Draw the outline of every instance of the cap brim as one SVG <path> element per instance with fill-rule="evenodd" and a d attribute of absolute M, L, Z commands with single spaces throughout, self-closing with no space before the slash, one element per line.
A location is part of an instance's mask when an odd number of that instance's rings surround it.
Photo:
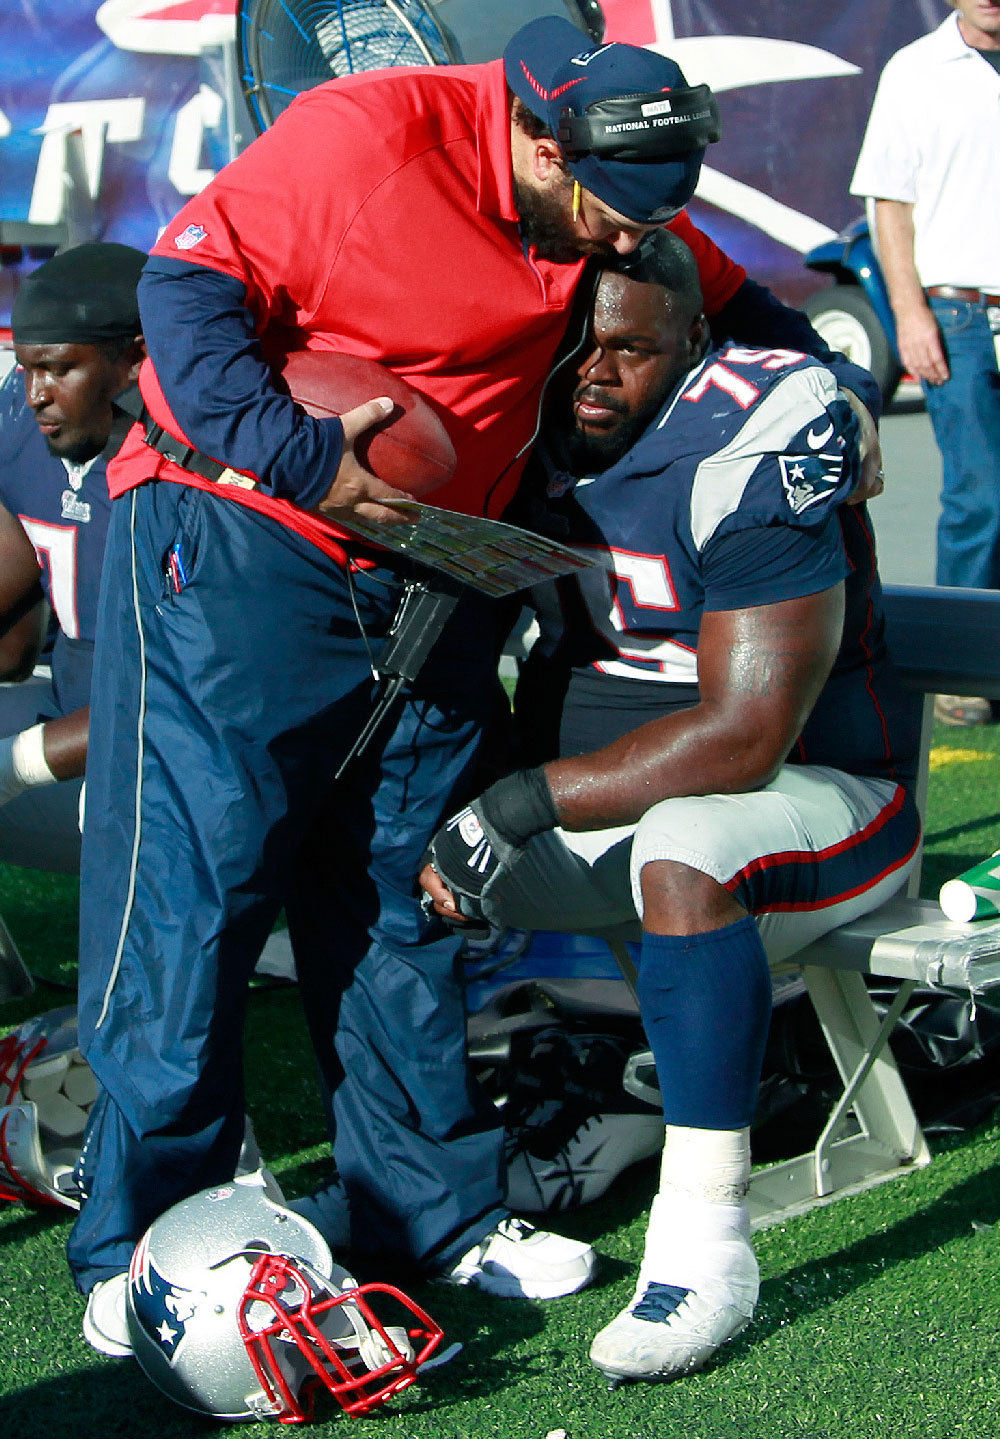
<path fill-rule="evenodd" d="M 703 150 L 667 161 L 615 161 L 588 155 L 567 162 L 571 172 L 583 187 L 619 214 L 638 224 L 651 224 L 666 221 L 686 206 L 694 195 L 700 174 Z"/>

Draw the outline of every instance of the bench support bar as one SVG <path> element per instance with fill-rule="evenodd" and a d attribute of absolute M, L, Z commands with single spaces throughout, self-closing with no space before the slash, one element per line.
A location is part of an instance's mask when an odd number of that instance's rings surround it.
<path fill-rule="evenodd" d="M 887 1043 L 891 1032 L 914 987 L 913 981 L 904 982 L 884 1018 L 880 1020 L 860 973 L 806 966 L 802 975 L 844 1087 L 812 1152 L 758 1170 L 752 1175 L 749 1198 L 753 1228 L 770 1226 L 821 1203 L 863 1190 L 930 1162 L 930 1153 Z M 853 1115 L 852 1133 L 841 1133 Z"/>

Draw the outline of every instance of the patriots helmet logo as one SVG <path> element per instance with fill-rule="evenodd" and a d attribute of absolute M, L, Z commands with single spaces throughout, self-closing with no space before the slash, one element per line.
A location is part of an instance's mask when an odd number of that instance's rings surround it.
<path fill-rule="evenodd" d="M 825 500 L 841 483 L 844 459 L 842 454 L 822 454 L 807 454 L 779 455 L 778 460 L 782 484 L 789 507 L 796 516 Z"/>
<path fill-rule="evenodd" d="M 157 1270 L 151 1260 L 149 1250 L 149 1236 L 148 1232 L 135 1248 L 130 1265 L 129 1282 L 133 1312 L 138 1322 L 150 1338 L 162 1349 L 171 1363 L 186 1333 L 186 1327 L 206 1296 L 178 1287 L 164 1278 Z"/>

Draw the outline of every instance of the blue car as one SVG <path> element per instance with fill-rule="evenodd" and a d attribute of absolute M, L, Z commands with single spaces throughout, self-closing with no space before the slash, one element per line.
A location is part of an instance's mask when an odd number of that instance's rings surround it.
<path fill-rule="evenodd" d="M 803 258 L 807 268 L 833 276 L 833 284 L 810 295 L 802 307 L 816 329 L 829 345 L 870 370 L 881 388 L 885 403 L 891 400 L 904 373 L 897 353 L 895 326 L 884 279 L 875 253 L 867 220 L 862 217 L 847 226 L 839 235 L 809 251 Z"/>

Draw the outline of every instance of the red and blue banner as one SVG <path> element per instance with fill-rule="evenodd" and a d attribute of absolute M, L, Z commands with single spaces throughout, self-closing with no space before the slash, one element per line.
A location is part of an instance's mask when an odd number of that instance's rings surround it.
<path fill-rule="evenodd" d="M 0 22 L 0 247 L 34 237 L 104 238 L 149 248 L 168 219 L 248 138 L 238 95 L 233 46 L 235 0 L 46 0 L 4 0 Z M 608 37 L 651 46 L 678 59 L 690 83 L 708 82 L 719 95 L 724 139 L 711 149 L 693 211 L 698 222 L 757 278 L 794 303 L 819 284 L 802 263 L 802 255 L 860 213 L 848 186 L 880 68 L 894 50 L 937 25 L 949 11 L 944 0 L 722 0 L 603 0 Z M 0 325 L 6 321 L 18 266 L 0 270 Z M 431 8 L 446 18 L 452 0 L 430 0 Z M 503 0 L 474 0 L 480 11 Z"/>

